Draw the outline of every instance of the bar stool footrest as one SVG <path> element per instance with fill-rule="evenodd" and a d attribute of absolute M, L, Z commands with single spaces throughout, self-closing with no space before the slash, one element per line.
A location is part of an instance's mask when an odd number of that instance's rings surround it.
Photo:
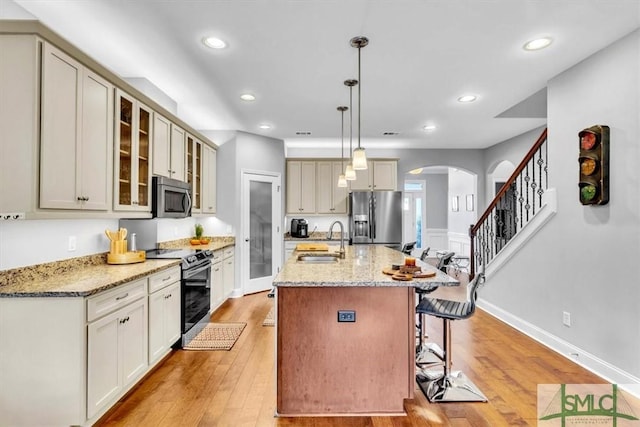
<path fill-rule="evenodd" d="M 488 399 L 466 375 L 460 371 L 455 371 L 447 375 L 431 380 L 426 380 L 419 374 L 416 376 L 416 380 L 421 390 L 430 402 L 487 402 Z"/>
<path fill-rule="evenodd" d="M 426 343 L 416 356 L 416 366 L 423 366 L 437 364 L 441 364 L 445 359 L 444 351 L 442 349 L 438 344 L 434 343 Z"/>

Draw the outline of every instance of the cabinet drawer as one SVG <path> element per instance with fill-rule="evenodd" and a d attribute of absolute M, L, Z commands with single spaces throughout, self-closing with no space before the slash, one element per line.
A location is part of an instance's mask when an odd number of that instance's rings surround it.
<path fill-rule="evenodd" d="M 234 255 L 235 251 L 235 247 L 233 246 L 232 246 L 224 249 L 223 256 L 224 259 L 226 259 Z"/>
<path fill-rule="evenodd" d="M 218 249 L 213 252 L 212 264 L 218 262 L 222 260 L 224 255 L 224 250 L 222 249 Z"/>
<path fill-rule="evenodd" d="M 180 267 L 173 267 L 169 269 L 164 270 L 149 277 L 149 293 L 153 293 L 167 286 L 180 280 L 181 276 L 181 272 Z"/>
<path fill-rule="evenodd" d="M 87 321 L 89 322 L 112 312 L 126 305 L 147 295 L 147 278 L 143 278 L 125 285 L 122 285 L 112 290 L 106 291 L 97 295 L 87 299 Z"/>

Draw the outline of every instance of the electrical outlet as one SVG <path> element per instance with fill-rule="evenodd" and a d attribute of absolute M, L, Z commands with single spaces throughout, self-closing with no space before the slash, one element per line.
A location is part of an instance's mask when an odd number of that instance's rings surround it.
<path fill-rule="evenodd" d="M 68 251 L 76 251 L 76 247 L 77 241 L 76 236 L 69 236 L 68 241 Z"/>
<path fill-rule="evenodd" d="M 338 322 L 355 322 L 356 320 L 356 312 L 353 310 L 338 310 L 337 317 Z"/>
<path fill-rule="evenodd" d="M 571 325 L 571 317 L 570 313 L 565 311 L 564 313 L 563 311 L 563 324 L 568 327 L 572 326 Z"/>

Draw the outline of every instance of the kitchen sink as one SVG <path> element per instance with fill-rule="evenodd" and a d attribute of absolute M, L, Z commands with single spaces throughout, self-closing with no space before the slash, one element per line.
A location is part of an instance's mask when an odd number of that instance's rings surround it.
<path fill-rule="evenodd" d="M 299 254 L 297 258 L 297 262 L 306 263 L 321 264 L 325 264 L 336 263 L 339 261 L 340 255 L 336 253 L 325 253 L 323 254 Z"/>

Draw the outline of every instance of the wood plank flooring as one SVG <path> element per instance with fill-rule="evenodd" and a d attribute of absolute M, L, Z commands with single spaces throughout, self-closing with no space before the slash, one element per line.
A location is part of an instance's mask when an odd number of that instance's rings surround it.
<path fill-rule="evenodd" d="M 381 417 L 345 417 L 275 418 L 274 327 L 261 326 L 273 302 L 264 292 L 228 301 L 212 315 L 212 321 L 247 321 L 247 326 L 231 351 L 175 351 L 95 425 L 100 426 L 206 426 L 260 427 L 283 426 L 308 427 L 349 427 L 488 426 L 536 426 L 537 384 L 558 383 L 604 383 L 601 379 L 480 310 L 469 320 L 452 322 L 454 368 L 465 372 L 489 399 L 489 403 L 452 403 L 430 404 L 416 385 L 415 399 L 405 402 L 407 416 Z M 431 341 L 441 342 L 442 322 L 429 317 L 427 326 Z M 449 296 L 457 291 L 448 289 L 441 292 Z"/>

